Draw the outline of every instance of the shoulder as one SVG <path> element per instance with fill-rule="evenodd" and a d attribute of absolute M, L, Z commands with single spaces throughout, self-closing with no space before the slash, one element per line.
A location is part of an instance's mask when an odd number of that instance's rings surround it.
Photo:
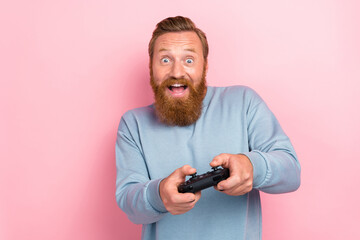
<path fill-rule="evenodd" d="M 132 109 L 125 112 L 122 117 L 123 119 L 128 120 L 150 117 L 155 113 L 153 104 L 146 106 Z"/>
<path fill-rule="evenodd" d="M 211 90 L 213 94 L 212 94 L 214 98 L 218 98 L 226 102 L 228 102 L 226 101 L 238 103 L 240 102 L 246 105 L 262 102 L 262 100 L 255 90 L 247 86 L 239 85 L 233 85 L 235 86 L 219 87 L 210 87 L 210 92 Z"/>
<path fill-rule="evenodd" d="M 154 104 L 143 107 L 141 107 L 129 110 L 125 112 L 121 118 L 119 126 L 119 130 L 126 127 L 128 129 L 138 128 L 138 126 L 144 124 L 152 122 L 156 119 L 154 105 L 153 107 L 153 105 Z"/>

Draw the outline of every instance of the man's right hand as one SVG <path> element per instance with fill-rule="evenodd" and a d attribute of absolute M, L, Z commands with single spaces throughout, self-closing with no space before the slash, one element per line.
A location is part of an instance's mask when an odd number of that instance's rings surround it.
<path fill-rule="evenodd" d="M 161 181 L 159 188 L 160 196 L 163 202 L 165 207 L 171 214 L 176 215 L 183 214 L 187 212 L 193 208 L 201 196 L 201 192 L 194 193 L 178 193 L 178 186 L 185 181 L 186 176 L 196 173 L 196 169 L 188 165 L 184 165 L 183 167 L 177 169 L 170 175 L 166 178 Z"/>

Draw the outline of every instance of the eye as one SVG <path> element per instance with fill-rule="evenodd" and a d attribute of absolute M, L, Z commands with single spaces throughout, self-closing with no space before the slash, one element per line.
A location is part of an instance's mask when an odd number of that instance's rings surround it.
<path fill-rule="evenodd" d="M 194 62 L 194 60 L 192 59 L 186 59 L 186 63 L 190 64 Z"/>
<path fill-rule="evenodd" d="M 163 63 L 169 63 L 171 61 L 167 58 L 162 58 L 161 61 Z"/>

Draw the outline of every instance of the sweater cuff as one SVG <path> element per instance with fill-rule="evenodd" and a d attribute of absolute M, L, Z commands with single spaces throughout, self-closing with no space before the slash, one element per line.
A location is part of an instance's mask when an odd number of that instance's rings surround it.
<path fill-rule="evenodd" d="M 260 153 L 256 151 L 252 151 L 252 152 L 241 153 L 246 156 L 250 159 L 250 160 L 253 166 L 253 188 L 259 188 L 265 180 L 267 171 L 267 164 L 265 160 Z"/>
<path fill-rule="evenodd" d="M 160 183 L 163 179 L 157 179 L 149 182 L 147 190 L 147 198 L 151 206 L 157 211 L 162 213 L 166 213 L 167 211 L 161 199 L 159 191 L 159 187 Z"/>

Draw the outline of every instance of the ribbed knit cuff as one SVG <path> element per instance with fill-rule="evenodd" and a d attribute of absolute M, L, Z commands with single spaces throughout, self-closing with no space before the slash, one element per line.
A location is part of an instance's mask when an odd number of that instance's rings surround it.
<path fill-rule="evenodd" d="M 250 160 L 253 166 L 253 188 L 255 188 L 255 189 L 261 186 L 261 185 L 264 181 L 266 177 L 267 169 L 267 165 L 265 160 L 262 155 L 259 152 L 255 151 L 251 151 L 253 152 L 248 152 L 242 153 L 240 154 L 246 155 Z"/>
<path fill-rule="evenodd" d="M 161 199 L 159 191 L 159 187 L 160 183 L 163 179 L 158 179 L 154 180 L 151 180 L 149 184 L 148 183 L 147 194 L 147 198 L 151 206 L 157 211 L 162 213 L 166 213 L 167 211 Z"/>

